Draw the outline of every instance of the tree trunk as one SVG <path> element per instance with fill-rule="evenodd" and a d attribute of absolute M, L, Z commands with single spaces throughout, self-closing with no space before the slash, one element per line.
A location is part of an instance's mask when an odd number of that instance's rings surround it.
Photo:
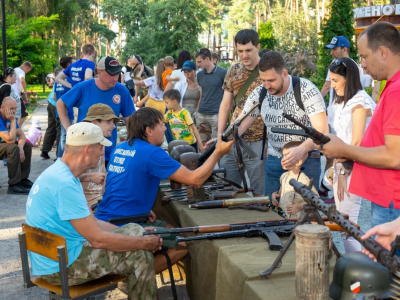
<path fill-rule="evenodd" d="M 319 26 L 321 26 L 320 13 L 319 4 L 319 0 L 316 0 L 316 8 L 317 24 L 317 33 L 319 32 L 321 27 Z"/>
<path fill-rule="evenodd" d="M 308 23 L 310 20 L 310 18 L 307 4 L 306 0 L 302 0 L 302 4 L 305 15 L 305 18 Z"/>

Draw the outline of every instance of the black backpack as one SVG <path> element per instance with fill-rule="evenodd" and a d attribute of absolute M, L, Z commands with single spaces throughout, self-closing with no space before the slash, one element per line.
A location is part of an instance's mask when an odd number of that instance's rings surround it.
<path fill-rule="evenodd" d="M 298 106 L 299 106 L 301 110 L 305 111 L 303 103 L 301 99 L 301 97 L 300 78 L 295 76 L 291 76 L 292 80 L 292 85 L 296 102 Z M 263 87 L 260 94 L 259 99 L 259 105 L 260 115 L 261 113 L 261 107 L 267 93 L 267 89 Z M 263 140 L 262 149 L 261 160 L 263 160 L 265 150 L 266 134 L 266 127 L 264 123 L 263 134 Z"/>

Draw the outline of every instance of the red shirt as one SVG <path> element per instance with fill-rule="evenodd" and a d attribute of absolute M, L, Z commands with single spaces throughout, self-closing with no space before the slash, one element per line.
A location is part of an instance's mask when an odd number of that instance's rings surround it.
<path fill-rule="evenodd" d="M 384 207 L 389 207 L 392 200 L 396 209 L 400 208 L 400 170 L 379 169 L 366 166 L 360 163 L 355 162 L 353 172 L 350 184 L 349 192 L 360 196 L 372 202 Z M 388 81 L 382 93 L 378 104 L 375 110 L 370 123 L 359 146 L 363 147 L 376 147 L 385 145 L 384 135 L 389 135 L 400 136 L 400 70 Z"/>

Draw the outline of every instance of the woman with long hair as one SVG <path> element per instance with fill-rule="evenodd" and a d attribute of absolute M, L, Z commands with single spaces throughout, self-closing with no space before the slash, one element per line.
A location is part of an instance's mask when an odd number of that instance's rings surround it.
<path fill-rule="evenodd" d="M 9 67 L 10 68 L 6 68 L 3 74 L 0 74 L 0 105 L 1 105 L 4 98 L 9 96 L 13 98 L 17 103 L 17 109 L 14 117 L 18 119 L 21 118 L 21 101 L 19 95 L 15 91 L 12 86 L 16 81 L 17 77 L 16 73 L 14 69 Z"/>
<path fill-rule="evenodd" d="M 173 71 L 171 75 L 167 76 L 168 83 L 164 90 L 165 91 L 167 91 L 173 88 L 176 89 L 177 84 L 179 83 L 183 83 L 186 81 L 186 77 L 184 75 L 182 71 L 182 67 L 185 62 L 187 61 L 191 61 L 191 57 L 190 53 L 186 50 L 183 50 L 179 53 L 178 58 L 177 65 L 177 69 Z M 171 79 L 175 79 L 176 80 L 171 80 Z"/>
<path fill-rule="evenodd" d="M 369 124 L 376 105 L 375 103 L 362 87 L 360 80 L 359 69 L 357 65 L 350 58 L 342 58 L 335 61 L 329 69 L 329 74 L 331 81 L 331 86 L 334 90 L 333 101 L 332 105 L 328 109 L 328 121 L 335 131 L 337 136 L 346 143 L 358 147 Z M 361 204 L 361 197 L 349 193 L 348 190 L 351 178 L 351 166 L 335 161 L 334 166 L 333 188 L 336 207 L 340 212 L 348 214 L 350 220 L 357 223 Z M 347 238 L 345 233 L 342 234 L 346 253 L 354 251 L 361 251 L 361 246 L 359 242 L 352 237 Z"/>
<path fill-rule="evenodd" d="M 164 116 L 166 106 L 163 99 L 164 87 L 163 82 L 162 75 L 165 70 L 164 65 L 164 60 L 160 59 L 157 64 L 156 69 L 156 75 L 145 79 L 140 81 L 135 81 L 135 85 L 140 86 L 144 86 L 149 87 L 148 95 L 141 100 L 136 106 L 141 107 L 145 101 L 146 103 L 146 107 L 152 107 L 160 111 Z"/>

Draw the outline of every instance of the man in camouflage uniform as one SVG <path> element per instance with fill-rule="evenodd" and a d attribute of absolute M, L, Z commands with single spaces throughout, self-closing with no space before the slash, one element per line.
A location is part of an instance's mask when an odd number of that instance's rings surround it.
<path fill-rule="evenodd" d="M 104 154 L 104 146 L 111 146 L 111 142 L 104 138 L 101 128 L 94 124 L 82 122 L 69 127 L 66 139 L 66 146 L 63 158 L 57 161 L 40 175 L 33 186 L 28 198 L 26 208 L 26 223 L 31 226 L 43 229 L 62 236 L 66 238 L 68 262 L 67 269 L 68 281 L 70 285 L 78 285 L 104 276 L 108 274 L 119 274 L 128 277 L 128 299 L 157 299 L 157 288 L 155 276 L 155 261 L 152 253 L 160 249 L 163 241 L 157 236 L 142 236 L 144 229 L 136 224 L 128 224 L 119 228 L 109 223 L 95 219 L 88 208 L 81 184 L 78 178 L 82 173 L 97 166 L 100 156 Z M 60 284 L 60 278 L 58 262 L 50 260 L 38 254 L 30 253 L 33 275 L 37 275 L 52 284 Z"/>
<path fill-rule="evenodd" d="M 250 29 L 245 29 L 238 32 L 235 37 L 235 44 L 241 62 L 231 66 L 226 75 L 223 86 L 224 94 L 219 110 L 218 129 L 219 134 L 223 133 L 227 126 L 231 108 L 235 100 L 237 101 L 230 123 L 232 123 L 241 113 L 248 97 L 257 86 L 261 85 L 261 80 L 259 74 L 253 81 L 240 99 L 235 99 L 239 91 L 253 72 L 258 72 L 258 65 L 260 58 L 258 54 L 260 46 L 258 33 Z M 264 196 L 265 173 L 264 169 L 266 154 L 263 155 L 263 160 L 261 160 L 264 123 L 260 115 L 251 127 L 244 133 L 243 138 L 259 157 L 254 160 L 250 159 L 247 155 L 243 155 L 243 159 L 246 171 L 250 181 L 250 185 L 254 190 L 254 196 Z M 221 160 L 221 167 L 226 168 L 226 175 L 228 179 L 240 184 L 242 180 L 240 175 L 235 146 L 233 146 L 229 154 L 224 156 Z"/>

